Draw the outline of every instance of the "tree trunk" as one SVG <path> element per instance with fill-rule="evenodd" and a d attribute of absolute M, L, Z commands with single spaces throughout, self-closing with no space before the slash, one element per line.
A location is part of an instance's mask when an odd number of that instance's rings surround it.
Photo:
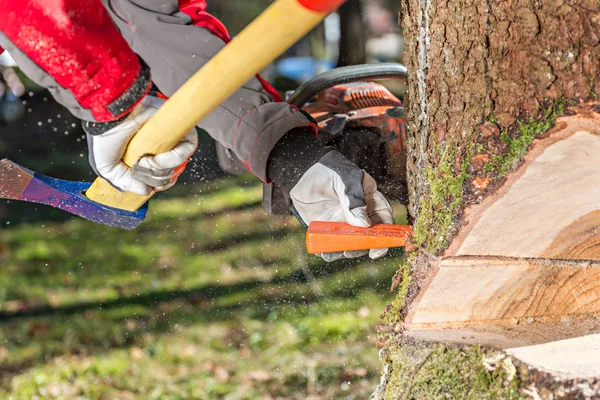
<path fill-rule="evenodd" d="M 348 0 L 345 4 L 340 7 L 338 11 L 340 18 L 340 32 L 341 34 L 339 46 L 338 67 L 361 64 L 366 63 L 366 34 L 363 26 L 362 15 L 362 9 L 360 0 Z"/>
<path fill-rule="evenodd" d="M 396 280 L 401 286 L 398 300 L 386 311 L 386 373 L 378 390 L 385 398 L 410 397 L 410 383 L 398 393 L 399 368 L 397 352 L 401 341 L 416 339 L 432 342 L 482 344 L 501 349 L 523 346 L 547 346 L 510 351 L 536 366 L 577 377 L 599 374 L 599 357 L 590 353 L 599 340 L 590 334 L 600 332 L 600 118 L 597 100 L 600 56 L 600 3 L 592 0 L 518 0 L 494 1 L 454 0 L 443 2 L 428 0 L 403 1 L 403 30 L 406 37 L 405 60 L 411 77 L 407 105 L 409 125 L 408 160 L 409 209 L 416 228 L 406 270 L 400 271 Z M 566 360 L 573 353 L 589 355 L 578 360 L 590 368 L 573 370 Z M 520 379 L 534 381 L 531 374 Z"/>

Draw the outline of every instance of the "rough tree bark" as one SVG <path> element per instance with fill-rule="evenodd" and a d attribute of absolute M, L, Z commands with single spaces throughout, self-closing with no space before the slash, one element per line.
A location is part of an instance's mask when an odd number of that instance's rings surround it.
<path fill-rule="evenodd" d="M 408 161 L 409 210 L 416 228 L 406 268 L 398 273 L 394 286 L 401 287 L 396 303 L 386 309 L 386 326 L 381 327 L 384 344 L 385 373 L 375 398 L 410 398 L 414 383 L 402 383 L 399 353 L 407 339 L 447 343 L 482 344 L 501 349 L 533 345 L 552 346 L 554 360 L 548 360 L 546 346 L 510 352 L 549 371 L 572 372 L 569 379 L 590 378 L 600 372 L 597 355 L 590 355 L 598 342 L 595 336 L 577 339 L 600 331 L 600 117 L 596 93 L 600 93 L 600 2 L 593 0 L 453 0 L 442 2 L 430 0 L 403 0 L 403 29 L 406 37 L 405 58 L 410 75 L 407 107 L 409 120 Z M 569 354 L 579 354 L 582 363 L 594 359 L 585 370 L 561 371 Z M 522 382 L 541 382 L 541 375 L 523 371 Z M 438 348 L 418 362 L 417 372 Z M 589 391 L 598 383 L 587 380 Z M 575 396 L 563 387 L 563 396 Z"/>

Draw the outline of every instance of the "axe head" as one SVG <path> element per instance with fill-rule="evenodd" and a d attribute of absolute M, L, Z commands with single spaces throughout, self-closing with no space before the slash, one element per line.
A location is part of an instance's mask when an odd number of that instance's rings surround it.
<path fill-rule="evenodd" d="M 0 164 L 0 198 L 32 202 L 51 206 L 84 218 L 94 222 L 125 229 L 134 229 L 144 220 L 147 213 L 148 204 L 133 212 L 105 206 L 90 200 L 85 196 L 85 192 L 92 184 L 84 182 L 75 182 L 51 178 L 27 169 L 7 159 L 1 159 Z"/>

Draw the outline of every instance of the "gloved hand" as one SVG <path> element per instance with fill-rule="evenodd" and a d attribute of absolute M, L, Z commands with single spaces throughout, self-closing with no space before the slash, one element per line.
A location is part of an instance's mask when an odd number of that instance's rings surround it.
<path fill-rule="evenodd" d="M 20 97 L 25 93 L 25 88 L 13 68 L 0 65 L 0 99 L 6 94 L 11 93 L 15 97 Z"/>
<path fill-rule="evenodd" d="M 22 119 L 25 114 L 25 108 L 19 98 L 24 94 L 25 88 L 13 68 L 0 65 L 0 121 L 7 123 L 13 123 Z"/>
<path fill-rule="evenodd" d="M 168 152 L 142 158 L 131 168 L 122 162 L 122 158 L 131 139 L 165 101 L 156 97 L 148 95 L 134 108 L 128 116 L 116 123 L 97 123 L 87 122 L 83 124 L 87 135 L 90 163 L 96 174 L 105 179 L 118 189 L 135 193 L 146 196 L 153 190 L 160 191 L 165 190 L 173 186 L 178 178 L 183 172 L 188 160 L 196 150 L 198 143 L 198 138 L 195 129 L 190 131 L 185 137 L 174 149 Z"/>
<path fill-rule="evenodd" d="M 391 206 L 382 193 L 377 190 L 377 185 L 372 177 L 347 159 L 340 153 L 334 150 L 327 153 L 315 164 L 307 170 L 290 192 L 290 196 L 294 207 L 298 215 L 307 225 L 314 220 L 337 222 L 346 222 L 351 225 L 362 227 L 368 227 L 375 224 L 390 224 L 394 223 L 393 215 Z M 361 257 L 367 254 L 373 259 L 380 258 L 387 254 L 388 249 L 372 249 L 368 251 L 350 251 L 342 253 L 325 253 L 320 255 L 327 261 L 333 261 L 344 257 L 349 258 Z"/>

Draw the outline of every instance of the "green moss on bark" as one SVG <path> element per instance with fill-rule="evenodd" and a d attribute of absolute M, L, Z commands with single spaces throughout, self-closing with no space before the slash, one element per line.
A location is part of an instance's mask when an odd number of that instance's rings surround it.
<path fill-rule="evenodd" d="M 441 157 L 437 168 L 428 167 L 426 172 L 428 183 L 429 194 L 420 201 L 419 217 L 416 221 L 412 240 L 415 246 L 428 252 L 435 254 L 447 247 L 457 227 L 455 216 L 462 209 L 464 194 L 464 185 L 469 176 L 468 169 L 468 161 L 474 153 L 474 146 L 469 137 L 466 142 L 468 147 L 462 150 L 464 154 L 457 174 L 456 170 L 456 160 L 461 151 L 455 140 L 449 143 L 440 151 Z M 389 324 L 398 322 L 411 285 L 411 270 L 416 261 L 418 251 L 408 253 L 407 261 L 401 266 L 399 273 L 401 278 L 397 296 L 385 313 L 385 322 Z"/>
<path fill-rule="evenodd" d="M 447 247 L 457 228 L 455 216 L 459 213 L 462 208 L 464 200 L 464 184 L 470 176 L 468 170 L 469 166 L 468 162 L 474 153 L 474 146 L 469 136 L 466 149 L 460 149 L 456 141 L 449 142 L 440 152 L 441 157 L 437 168 L 428 167 L 426 172 L 428 183 L 429 194 L 420 201 L 419 217 L 416 221 L 412 240 L 415 246 L 435 255 Z M 408 254 L 407 260 L 402 266 L 398 273 L 401 277 L 399 288 L 396 298 L 388 308 L 384 318 L 386 323 L 390 324 L 398 322 L 412 282 L 411 277 L 411 270 L 416 261 L 418 252 L 414 251 Z M 459 165 L 459 171 L 456 173 L 456 161 L 462 151 L 462 161 Z"/>
<path fill-rule="evenodd" d="M 413 239 L 415 245 L 435 254 L 447 247 L 456 229 L 455 218 L 462 208 L 464 195 L 464 185 L 469 176 L 468 168 L 470 159 L 474 151 L 474 147 L 470 135 L 466 142 L 467 146 L 458 173 L 455 167 L 460 148 L 454 141 L 447 144 L 440 152 L 441 156 L 437 168 L 428 167 L 426 171 L 429 192 L 427 196 L 421 200 L 420 205 L 419 216 L 416 221 Z"/>
<path fill-rule="evenodd" d="M 437 167 L 428 166 L 425 173 L 427 178 L 428 194 L 420 201 L 419 214 L 415 224 L 415 231 L 412 239 L 415 247 L 431 254 L 438 254 L 447 248 L 459 225 L 458 219 L 465 204 L 465 184 L 473 177 L 470 172 L 470 160 L 476 152 L 481 151 L 481 144 L 475 142 L 470 134 L 464 148 L 460 148 L 457 141 L 450 141 L 442 148 L 435 146 L 440 157 Z M 483 168 L 497 183 L 517 166 L 527 152 L 534 139 L 554 126 L 557 118 L 564 114 L 568 101 L 562 97 L 556 100 L 547 100 L 547 107 L 539 119 L 530 118 L 525 121 L 517 121 L 516 134 L 510 135 L 504 131 L 499 133 L 508 150 L 502 155 L 494 155 L 489 163 Z M 401 282 L 396 299 L 388 308 L 385 319 L 388 324 L 399 322 L 399 316 L 405 304 L 411 282 L 411 270 L 414 266 L 417 252 L 412 252 L 400 270 Z M 491 122 L 496 123 L 493 114 L 490 118 Z"/>
<path fill-rule="evenodd" d="M 496 358 L 496 352 L 484 350 L 477 346 L 466 348 L 450 348 L 440 345 L 421 346 L 417 345 L 405 346 L 398 344 L 387 349 L 386 364 L 391 365 L 391 371 L 382 400 L 403 399 L 435 399 L 439 398 L 462 399 L 520 399 L 524 397 L 520 390 L 520 382 L 514 367 L 509 359 Z"/>
<path fill-rule="evenodd" d="M 400 281 L 397 294 L 391 304 L 387 306 L 386 311 L 383 315 L 384 322 L 389 325 L 400 322 L 400 316 L 405 305 L 411 283 L 411 269 L 416 260 L 417 252 L 412 252 L 407 255 L 406 261 L 401 266 L 399 271 L 397 271 L 396 276 L 400 275 Z"/>
<path fill-rule="evenodd" d="M 385 362 L 393 368 L 386 386 L 384 399 L 407 398 L 474 398 L 481 399 L 492 398 L 515 399 L 522 398 L 517 377 L 507 381 L 505 370 L 487 371 L 482 360 L 494 352 L 481 350 L 478 346 L 462 349 L 439 345 L 427 347 L 427 354 L 414 357 L 415 346 L 403 346 L 394 341 L 390 341 Z M 396 299 L 388 308 L 385 318 L 387 324 L 399 323 L 412 283 L 411 272 L 419 262 L 419 251 L 437 254 L 447 248 L 458 227 L 458 219 L 465 206 L 466 184 L 472 177 L 469 161 L 481 146 L 469 137 L 463 149 L 454 141 L 447 142 L 443 148 L 437 151 L 440 157 L 437 167 L 427 167 L 428 195 L 420 201 L 419 215 L 415 223 L 413 242 L 418 250 L 410 253 L 400 272 L 402 278 Z M 560 98 L 549 103 L 541 118 L 517 122 L 516 134 L 510 135 L 501 131 L 501 137 L 507 147 L 505 154 L 494 156 L 484 168 L 497 183 L 517 166 L 527 152 L 534 139 L 554 126 L 558 117 L 564 114 L 567 100 Z M 490 120 L 495 123 L 493 115 Z"/>
<path fill-rule="evenodd" d="M 517 121 L 517 134 L 511 137 L 505 130 L 500 133 L 502 141 L 506 144 L 508 151 L 502 155 L 493 155 L 491 161 L 485 167 L 485 171 L 489 173 L 493 173 L 495 178 L 502 178 L 514 168 L 526 154 L 531 144 L 536 137 L 553 127 L 558 117 L 564 114 L 565 107 L 568 101 L 564 98 L 551 101 L 540 119 L 530 118 L 525 121 Z M 494 115 L 492 115 L 489 121 L 496 123 Z"/>

